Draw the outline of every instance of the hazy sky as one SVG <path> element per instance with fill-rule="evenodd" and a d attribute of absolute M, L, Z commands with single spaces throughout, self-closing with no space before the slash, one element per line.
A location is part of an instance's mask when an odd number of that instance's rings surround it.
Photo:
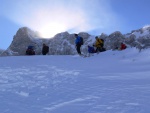
<path fill-rule="evenodd" d="M 0 48 L 7 49 L 12 41 L 13 37 L 16 33 L 18 29 L 25 26 L 30 28 L 35 31 L 39 31 L 43 37 L 47 38 L 52 37 L 56 34 L 62 32 L 67 31 L 71 33 L 87 32 L 93 35 L 99 35 L 103 33 L 109 34 L 115 31 L 120 31 L 123 33 L 128 33 L 132 30 L 137 29 L 150 24 L 150 17 L 149 13 L 150 9 L 150 0 L 0 0 Z"/>

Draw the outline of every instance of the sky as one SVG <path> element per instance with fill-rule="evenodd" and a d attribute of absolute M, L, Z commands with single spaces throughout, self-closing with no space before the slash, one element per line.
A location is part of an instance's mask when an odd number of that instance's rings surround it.
<path fill-rule="evenodd" d="M 98 54 L 94 54 L 93 56 L 84 58 L 80 56 L 76 55 L 48 55 L 44 56 L 40 55 L 30 56 L 22 56 L 0 57 L 0 62 L 0 113 L 150 113 L 150 71 L 149 69 L 150 65 L 150 49 L 144 49 L 140 52 L 135 48 L 127 48 L 126 50 L 120 51 L 113 51 L 109 50 Z"/>
<path fill-rule="evenodd" d="M 131 32 L 133 30 L 141 28 L 150 24 L 150 17 L 148 13 L 150 9 L 149 5 L 150 1 L 148 0 L 93 0 L 89 1 L 85 0 L 0 0 L 0 49 L 7 49 L 11 43 L 13 39 L 13 37 L 16 33 L 19 28 L 24 27 L 28 27 L 33 30 L 40 32 L 41 36 L 45 38 L 50 38 L 54 36 L 54 35 L 58 33 L 67 31 L 71 33 L 87 32 L 92 35 L 99 35 L 103 33 L 109 34 L 115 31 L 121 31 L 123 34 Z"/>

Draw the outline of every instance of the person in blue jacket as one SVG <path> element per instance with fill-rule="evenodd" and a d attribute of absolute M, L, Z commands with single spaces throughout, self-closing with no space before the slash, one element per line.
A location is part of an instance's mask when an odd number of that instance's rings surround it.
<path fill-rule="evenodd" d="M 95 53 L 96 52 L 94 48 L 95 47 L 88 46 L 88 52 L 91 53 Z"/>
<path fill-rule="evenodd" d="M 75 40 L 76 49 L 78 54 L 81 55 L 81 50 L 80 49 L 82 44 L 81 43 L 81 37 L 77 35 L 79 34 L 75 34 L 76 39 Z"/>

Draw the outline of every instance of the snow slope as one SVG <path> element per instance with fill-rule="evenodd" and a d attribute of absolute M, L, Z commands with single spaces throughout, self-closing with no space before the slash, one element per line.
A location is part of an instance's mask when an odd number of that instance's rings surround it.
<path fill-rule="evenodd" d="M 54 55 L 48 56 L 22 56 L 0 57 L 0 113 L 149 113 L 150 111 L 149 104 L 150 106 L 150 69 L 149 71 L 150 63 L 150 50 L 145 50 L 140 52 L 133 48 L 131 49 L 127 49 L 123 51 L 107 51 L 90 57 L 84 58 L 76 55 L 74 56 L 70 55 L 66 56 L 65 55 L 55 56 Z"/>

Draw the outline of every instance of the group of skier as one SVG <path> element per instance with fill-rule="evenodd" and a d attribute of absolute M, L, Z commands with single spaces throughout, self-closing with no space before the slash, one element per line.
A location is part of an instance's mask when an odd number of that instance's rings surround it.
<path fill-rule="evenodd" d="M 88 45 L 88 52 L 91 53 L 97 53 L 102 52 L 107 50 L 104 48 L 104 40 L 99 38 L 97 35 L 95 38 L 95 43 L 91 46 Z M 81 52 L 81 50 L 80 49 L 83 44 L 83 38 L 79 36 L 76 34 L 75 33 L 76 40 L 75 38 L 76 49 L 78 54 L 81 55 L 82 55 Z M 123 43 L 121 43 L 121 47 L 116 48 L 120 50 L 126 49 L 127 46 Z"/>
<path fill-rule="evenodd" d="M 95 43 L 91 46 L 88 45 L 88 52 L 91 53 L 97 53 L 102 52 L 107 50 L 104 48 L 104 40 L 99 38 L 97 35 L 95 38 Z M 75 44 L 77 52 L 79 55 L 83 55 L 81 53 L 81 47 L 83 44 L 83 38 L 77 34 L 74 34 L 75 38 Z M 26 55 L 35 55 L 34 46 L 28 46 L 27 50 L 26 51 Z M 49 46 L 48 46 L 45 44 L 43 44 L 42 51 L 43 56 L 44 55 L 48 54 L 49 50 Z M 121 50 L 126 49 L 126 45 L 123 43 L 121 43 L 121 47 L 120 48 L 116 48 Z"/>
<path fill-rule="evenodd" d="M 96 40 L 95 43 L 93 44 L 93 46 L 90 46 L 88 45 L 88 51 L 89 53 L 99 53 L 99 52 L 102 52 L 105 51 L 105 48 L 104 48 L 104 40 L 103 39 L 98 38 L 98 36 L 95 37 Z M 83 55 L 81 54 L 81 50 L 80 49 L 83 44 L 83 41 L 82 41 L 83 40 L 82 37 L 78 36 L 76 33 L 75 36 L 77 38 L 75 39 L 76 48 L 77 52 L 79 55 Z M 94 48 L 94 47 L 96 47 Z M 95 48 L 97 48 L 95 49 Z M 82 39 L 82 40 L 81 39 Z"/>
<path fill-rule="evenodd" d="M 26 51 L 26 55 L 35 55 L 34 46 L 28 46 L 27 50 Z M 43 56 L 44 55 L 48 54 L 49 50 L 49 46 L 48 46 L 45 44 L 43 44 L 42 51 Z"/>

